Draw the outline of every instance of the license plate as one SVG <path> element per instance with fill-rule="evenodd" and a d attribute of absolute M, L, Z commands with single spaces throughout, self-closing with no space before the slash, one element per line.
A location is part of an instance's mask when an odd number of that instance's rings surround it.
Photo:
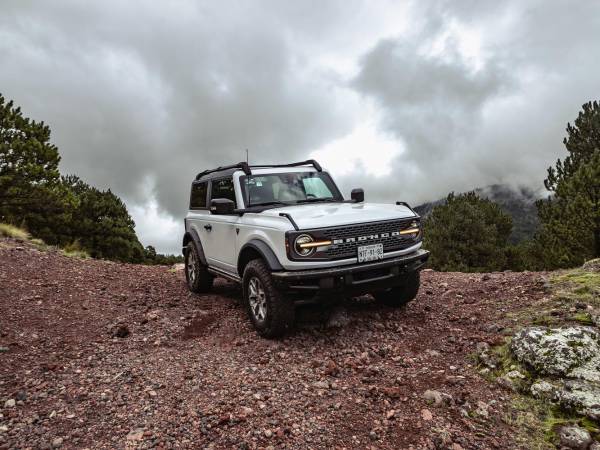
<path fill-rule="evenodd" d="M 373 244 L 375 245 L 358 246 L 358 262 L 364 262 L 383 259 L 383 244 Z"/>

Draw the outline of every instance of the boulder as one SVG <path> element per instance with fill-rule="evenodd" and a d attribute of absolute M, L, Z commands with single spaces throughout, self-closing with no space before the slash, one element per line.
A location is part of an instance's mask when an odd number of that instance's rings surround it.
<path fill-rule="evenodd" d="M 531 367 L 541 374 L 565 376 L 575 368 L 580 367 L 600 353 L 600 335 L 594 328 L 582 326 L 560 328 L 536 327 L 524 328 L 514 336 L 511 345 L 511 349 L 518 361 Z"/>
<path fill-rule="evenodd" d="M 563 408 L 571 410 L 588 417 L 593 420 L 600 420 L 600 384 L 581 380 L 566 380 L 556 392 L 554 398 Z"/>
<path fill-rule="evenodd" d="M 571 425 L 572 426 L 566 426 L 561 428 L 559 432 L 560 441 L 561 445 L 571 449 L 579 449 L 584 450 L 588 448 L 592 441 L 591 437 L 588 431 L 580 427 Z"/>
<path fill-rule="evenodd" d="M 588 261 L 583 264 L 582 269 L 586 271 L 593 272 L 600 272 L 600 258 L 596 258 Z"/>
<path fill-rule="evenodd" d="M 555 393 L 555 387 L 547 381 L 543 380 L 538 380 L 531 385 L 530 390 L 531 394 L 536 398 L 544 400 L 548 400 L 552 399 Z"/>

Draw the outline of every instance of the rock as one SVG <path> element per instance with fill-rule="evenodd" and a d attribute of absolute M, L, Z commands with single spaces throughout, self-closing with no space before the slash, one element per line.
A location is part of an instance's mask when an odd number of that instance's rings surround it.
<path fill-rule="evenodd" d="M 400 397 L 402 393 L 401 389 L 397 387 L 384 387 L 379 389 L 380 392 L 384 395 L 388 397 L 396 399 Z"/>
<path fill-rule="evenodd" d="M 59 437 L 57 438 L 55 438 L 52 442 L 52 448 L 59 448 L 62 446 L 63 442 L 63 438 Z"/>
<path fill-rule="evenodd" d="M 11 408 L 15 407 L 16 403 L 15 399 L 7 399 L 4 405 L 5 408 Z"/>
<path fill-rule="evenodd" d="M 494 355 L 490 353 L 487 351 L 483 351 L 479 353 L 478 354 L 478 358 L 481 363 L 486 367 L 490 369 L 496 369 L 498 365 L 498 358 Z"/>
<path fill-rule="evenodd" d="M 515 392 L 520 390 L 522 386 L 522 382 L 526 377 L 522 373 L 517 370 L 513 370 L 501 376 L 496 379 L 496 383 L 508 389 L 515 391 Z"/>
<path fill-rule="evenodd" d="M 486 403 L 482 401 L 478 401 L 476 411 L 475 409 L 476 414 L 482 417 L 487 418 L 489 417 L 489 405 Z"/>
<path fill-rule="evenodd" d="M 313 382 L 313 387 L 317 388 L 318 389 L 329 389 L 329 383 L 325 381 L 318 381 L 314 383 Z"/>
<path fill-rule="evenodd" d="M 427 421 L 431 421 L 433 418 L 433 416 L 431 412 L 427 409 L 423 409 L 422 411 L 421 409 L 421 416 L 423 420 Z"/>
<path fill-rule="evenodd" d="M 555 393 L 554 398 L 563 408 L 575 411 L 580 414 L 584 415 L 594 420 L 600 420 L 600 385 L 596 383 L 580 380 L 566 380 L 563 384 Z"/>
<path fill-rule="evenodd" d="M 571 449 L 578 449 L 584 450 L 588 448 L 592 441 L 590 433 L 586 430 L 577 426 L 571 425 L 573 426 L 566 426 L 561 428 L 559 432 L 559 436 L 561 445 Z"/>
<path fill-rule="evenodd" d="M 600 272 L 600 258 L 596 258 L 598 259 L 593 259 L 588 261 L 583 264 L 582 269 L 591 272 Z"/>
<path fill-rule="evenodd" d="M 142 429 L 132 429 L 128 434 L 126 437 L 126 440 L 131 442 L 135 442 L 140 441 L 143 439 L 144 435 L 144 430 Z"/>
<path fill-rule="evenodd" d="M 590 445 L 588 450 L 600 450 L 600 443 L 599 441 L 595 441 Z"/>
<path fill-rule="evenodd" d="M 265 431 L 264 429 L 264 434 L 266 438 L 271 438 L 273 436 L 273 432 L 271 430 L 267 429 Z"/>
<path fill-rule="evenodd" d="M 336 363 L 332 360 L 330 360 L 327 364 L 324 370 L 324 374 L 330 376 L 334 376 L 338 375 L 339 371 L 339 368 Z"/>
<path fill-rule="evenodd" d="M 336 307 L 331 313 L 326 324 L 326 328 L 341 328 L 345 327 L 351 323 L 351 319 L 346 309 L 342 307 Z"/>
<path fill-rule="evenodd" d="M 252 408 L 243 406 L 245 407 L 241 407 L 240 414 L 239 414 L 241 418 L 245 418 L 244 419 L 250 416 L 254 413 L 254 410 Z"/>
<path fill-rule="evenodd" d="M 122 324 L 121 324 L 117 326 L 116 326 L 113 331 L 113 336 L 116 337 L 121 338 L 125 338 L 130 335 L 130 331 L 126 325 Z"/>
<path fill-rule="evenodd" d="M 544 380 L 538 380 L 531 385 L 530 390 L 531 394 L 536 398 L 541 399 L 552 399 L 555 389 L 553 385 L 548 382 Z"/>
<path fill-rule="evenodd" d="M 566 375 L 573 368 L 582 365 L 596 355 L 600 354 L 599 333 L 591 327 L 577 326 L 561 328 L 533 327 L 525 328 L 517 333 L 513 338 L 511 345 L 511 349 L 517 360 L 534 368 L 538 373 L 553 375 Z"/>
<path fill-rule="evenodd" d="M 426 402 L 435 406 L 439 406 L 442 405 L 443 401 L 442 395 L 440 392 L 433 390 L 426 390 L 423 395 L 423 397 L 426 401 Z"/>
<path fill-rule="evenodd" d="M 481 281 L 487 281 L 491 279 L 490 275 L 489 274 L 485 274 L 481 277 Z"/>
<path fill-rule="evenodd" d="M 394 418 L 395 414 L 395 410 L 389 410 L 386 414 L 386 419 L 390 420 L 390 419 Z"/>
<path fill-rule="evenodd" d="M 176 263 L 171 266 L 171 270 L 175 272 L 179 272 L 184 270 L 185 268 L 185 264 L 183 263 Z"/>
<path fill-rule="evenodd" d="M 600 354 L 598 354 L 593 357 L 579 366 L 575 367 L 567 374 L 569 378 L 573 378 L 580 379 L 592 382 L 600 383 Z"/>

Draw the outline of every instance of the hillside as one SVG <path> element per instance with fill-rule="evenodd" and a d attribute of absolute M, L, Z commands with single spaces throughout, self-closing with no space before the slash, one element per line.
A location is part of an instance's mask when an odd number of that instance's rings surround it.
<path fill-rule="evenodd" d="M 328 319 L 324 310 L 306 310 L 296 332 L 282 341 L 261 340 L 248 324 L 237 287 L 221 280 L 210 295 L 190 295 L 180 272 L 164 266 L 144 266 L 71 258 L 57 252 L 42 252 L 27 243 L 6 239 L 0 241 L 0 361 L 0 400 L 5 406 L 0 417 L 0 446 L 44 448 L 164 448 L 179 447 L 252 448 L 272 446 L 291 448 L 451 448 L 455 450 L 477 448 L 528 448 L 544 436 L 544 429 L 527 408 L 515 407 L 515 392 L 487 379 L 473 358 L 478 348 L 502 344 L 515 325 L 514 314 L 546 300 L 540 273 L 471 274 L 423 272 L 421 294 L 406 309 L 395 310 L 377 306 L 368 296 L 347 302 Z"/>
<path fill-rule="evenodd" d="M 474 189 L 480 197 L 486 198 L 498 204 L 502 210 L 511 216 L 513 220 L 513 231 L 510 239 L 512 243 L 517 243 L 533 237 L 539 223 L 535 202 L 541 195 L 528 188 L 523 187 L 516 189 L 509 186 L 496 184 L 483 188 Z M 414 208 L 421 216 L 426 217 L 436 205 L 444 203 L 446 199 L 441 199 L 431 202 L 425 203 Z"/>

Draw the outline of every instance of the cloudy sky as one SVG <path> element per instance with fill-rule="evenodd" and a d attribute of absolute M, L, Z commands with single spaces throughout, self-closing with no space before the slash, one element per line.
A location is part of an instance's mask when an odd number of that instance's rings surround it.
<path fill-rule="evenodd" d="M 350 1 L 173 1 L 167 2 L 104 0 L 100 2 L 5 0 L 0 4 L 0 93 L 22 106 L 26 115 L 51 125 L 53 142 L 61 148 L 63 173 L 75 173 L 96 187 L 111 188 L 127 202 L 142 242 L 164 252 L 178 252 L 191 179 L 201 169 L 243 160 L 248 147 L 251 163 L 280 163 L 315 157 L 334 174 L 346 196 L 352 187 L 363 187 L 369 201 L 403 200 L 415 204 L 445 196 L 450 190 L 461 191 L 498 182 L 541 188 L 546 168 L 564 153 L 562 142 L 566 122 L 574 120 L 583 102 L 600 98 L 600 2 L 557 1 Z"/>

